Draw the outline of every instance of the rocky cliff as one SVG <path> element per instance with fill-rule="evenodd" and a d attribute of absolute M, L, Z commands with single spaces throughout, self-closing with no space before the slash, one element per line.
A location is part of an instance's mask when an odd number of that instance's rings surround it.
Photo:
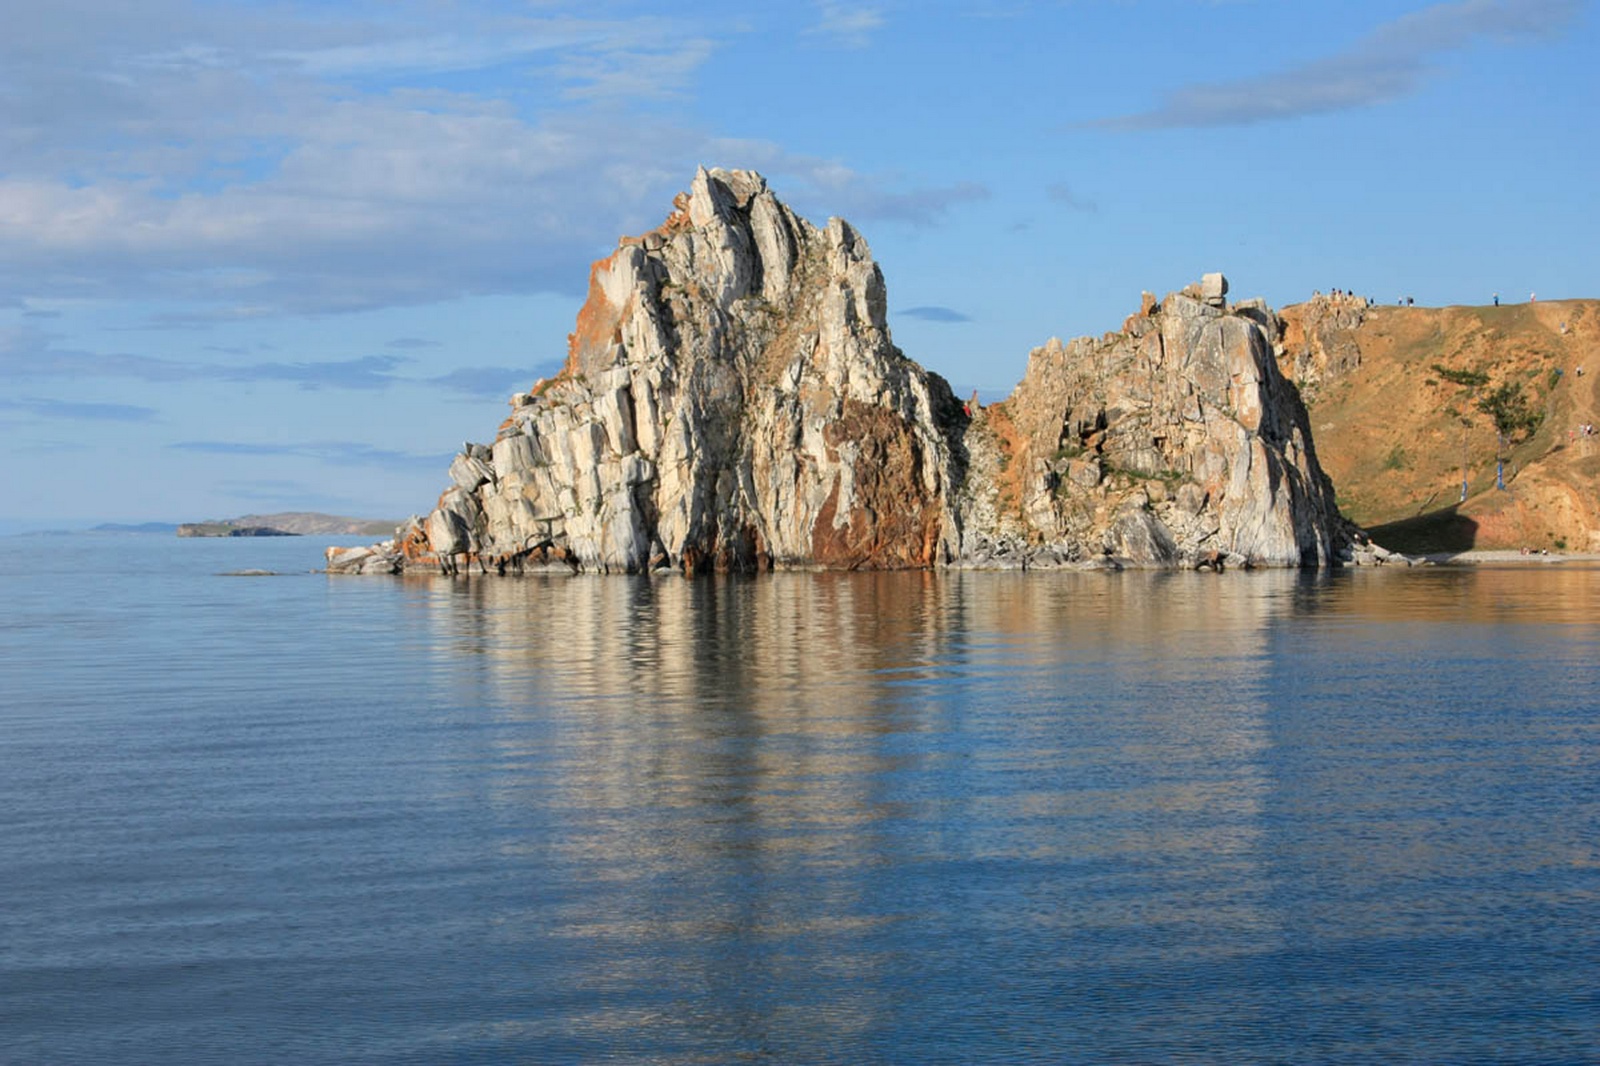
<path fill-rule="evenodd" d="M 810 565 L 839 568 L 932 566 L 954 556 L 959 533 L 947 499 L 958 470 L 959 409 L 944 382 L 907 359 L 892 345 L 885 319 L 885 285 L 863 238 L 837 218 L 820 231 L 779 202 L 756 173 L 701 170 L 664 225 L 595 264 L 562 373 L 513 398 L 513 410 L 491 444 L 469 446 L 450 467 L 452 483 L 429 516 L 401 528 L 392 552 L 329 559 L 332 567 L 511 570 L 552 565 L 611 572 L 662 568 L 738 570 Z"/>
<path fill-rule="evenodd" d="M 1330 485 L 1317 463 L 1304 406 L 1273 360 L 1278 320 L 1259 300 L 1227 307 L 1221 275 L 1211 275 L 1208 287 L 1192 286 L 1157 303 L 1149 294 L 1119 332 L 1064 344 L 1054 339 L 1031 353 L 1025 377 L 1005 403 L 980 412 L 967 435 L 973 488 L 990 499 L 983 518 L 968 512 L 968 559 L 981 563 L 1084 561 L 1101 558 L 1139 565 L 1332 566 L 1347 547 Z"/>
<path fill-rule="evenodd" d="M 1317 465 L 1302 404 L 1272 359 L 1278 319 L 1257 302 L 1228 309 L 1221 275 L 1157 303 L 1150 297 L 1119 333 L 1037 349 L 1013 397 L 984 410 L 963 409 L 943 380 L 906 358 L 889 339 L 884 279 L 861 235 L 838 218 L 820 230 L 785 207 L 754 172 L 701 169 L 664 224 L 595 264 L 562 373 L 517 396 L 493 443 L 468 445 L 449 467 L 450 484 L 429 516 L 403 524 L 393 541 L 363 549 L 329 549 L 329 570 L 352 572 L 443 571 L 514 572 L 539 566 L 602 571 L 1093 565 L 1331 565 L 1341 548 L 1332 491 Z"/>

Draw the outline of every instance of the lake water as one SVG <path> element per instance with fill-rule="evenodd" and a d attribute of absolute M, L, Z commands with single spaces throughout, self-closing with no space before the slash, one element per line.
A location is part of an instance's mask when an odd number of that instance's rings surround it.
<path fill-rule="evenodd" d="M 319 565 L 324 538 L 211 540 L 79 535 L 0 539 L 0 1059 L 3 1063 L 463 1063 L 1600 1062 L 1600 570 L 1565 566 L 1298 574 L 781 574 L 752 579 L 545 577 L 477 580 L 218 576 L 244 567 L 303 572 Z"/>

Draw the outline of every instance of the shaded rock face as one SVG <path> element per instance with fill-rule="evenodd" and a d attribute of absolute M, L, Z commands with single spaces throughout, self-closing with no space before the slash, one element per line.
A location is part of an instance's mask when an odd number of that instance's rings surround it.
<path fill-rule="evenodd" d="M 470 445 L 451 465 L 449 486 L 430 515 L 399 531 L 396 550 L 405 569 L 514 569 L 551 564 L 598 571 L 638 571 L 653 568 L 744 570 L 804 564 L 839 568 L 931 566 L 952 554 L 957 535 L 945 501 L 955 460 L 950 437 L 960 413 L 946 383 L 907 360 L 889 341 L 883 277 L 862 237 L 840 219 L 819 230 L 779 203 L 758 174 L 702 169 L 666 224 L 595 264 L 562 373 L 519 396 L 492 445 Z"/>
<path fill-rule="evenodd" d="M 1317 464 L 1304 405 L 1275 363 L 1276 318 L 1257 300 L 1229 309 L 1213 306 L 1215 287 L 1203 300 L 1177 293 L 1129 318 L 1120 332 L 1063 344 L 1056 339 L 1032 352 L 1025 377 L 1005 403 L 982 413 L 979 420 L 1009 423 L 1000 433 L 1009 439 L 1003 470 L 973 457 L 972 480 L 993 482 L 1022 518 L 1008 530 L 996 526 L 992 540 L 1003 542 L 1020 525 L 1033 543 L 1017 549 L 1048 560 L 1080 561 L 1102 556 L 1133 565 L 1333 566 L 1344 534 L 1330 483 Z M 970 511 L 964 526 L 969 542 L 985 535 L 988 523 Z"/>
<path fill-rule="evenodd" d="M 968 566 L 1133 565 L 1330 565 L 1335 559 L 1333 494 L 1315 462 L 1303 407 L 1272 359 L 1278 320 L 1258 301 L 1227 308 L 1220 274 L 1158 304 L 1149 296 L 1119 334 L 1035 350 L 1025 379 L 1006 403 L 967 412 L 940 378 L 905 358 L 889 340 L 884 279 L 861 236 L 837 218 L 820 230 L 794 214 L 751 172 L 701 169 L 664 224 L 595 264 L 562 373 L 516 397 L 492 444 L 469 444 L 449 467 L 450 483 L 431 513 L 402 525 L 393 541 L 367 549 L 330 549 L 330 571 L 512 572 L 545 567 L 600 571 Z"/>

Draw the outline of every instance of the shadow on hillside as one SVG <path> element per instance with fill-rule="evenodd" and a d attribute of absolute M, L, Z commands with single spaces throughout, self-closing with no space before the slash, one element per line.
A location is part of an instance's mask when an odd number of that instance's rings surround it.
<path fill-rule="evenodd" d="M 1425 554 L 1465 552 L 1474 549 L 1479 525 L 1471 518 L 1458 512 L 1457 506 L 1452 506 L 1410 518 L 1370 527 L 1366 530 L 1373 541 L 1387 549 L 1408 554 Z"/>

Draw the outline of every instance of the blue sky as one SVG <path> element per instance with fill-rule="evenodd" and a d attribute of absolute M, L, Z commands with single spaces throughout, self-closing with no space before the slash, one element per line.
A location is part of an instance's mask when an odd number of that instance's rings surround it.
<path fill-rule="evenodd" d="M 1044 340 L 1115 329 L 1146 289 L 1161 293 L 1220 268 L 1238 296 L 1263 295 L 1277 307 L 1333 287 L 1433 304 L 1600 295 L 1595 279 L 1599 25 L 1591 0 L 1467 0 L 1428 4 L 1241 0 L 642 4 L 619 2 L 18 0 L 0 47 L 0 531 L 309 509 L 394 519 L 430 508 L 461 441 L 491 439 L 509 393 L 558 367 L 592 260 L 660 221 L 699 163 L 762 170 L 780 196 L 818 223 L 840 214 L 865 233 L 888 278 L 892 330 L 902 350 L 965 390 L 1007 393 Z"/>

